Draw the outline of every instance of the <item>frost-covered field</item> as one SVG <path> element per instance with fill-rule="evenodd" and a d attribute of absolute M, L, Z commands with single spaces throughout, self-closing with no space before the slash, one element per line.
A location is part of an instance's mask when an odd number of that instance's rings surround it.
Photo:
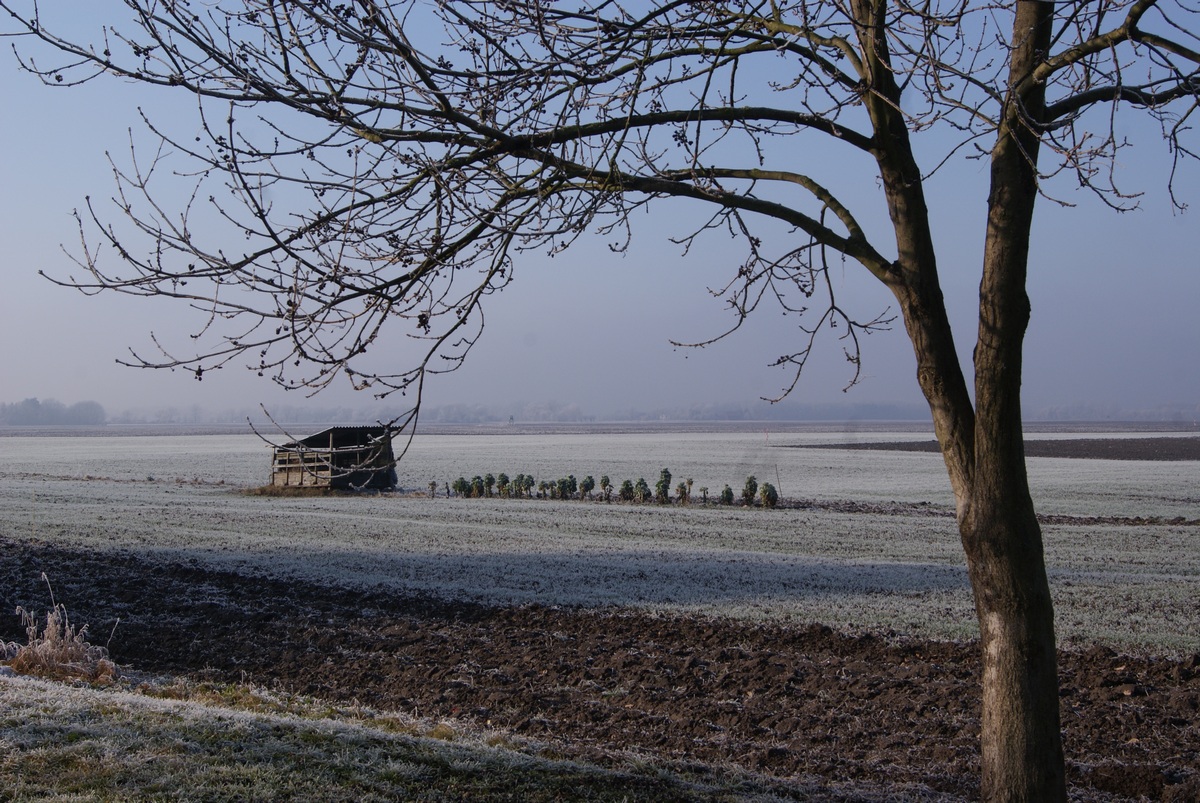
<path fill-rule="evenodd" d="M 402 495 L 319 498 L 270 498 L 237 493 L 267 481 L 270 450 L 255 436 L 0 438 L 0 531 L 7 537 L 27 537 L 96 550 L 133 550 L 171 560 L 191 560 L 248 571 L 496 602 L 635 606 L 703 611 L 740 617 L 815 620 L 843 628 L 887 628 L 920 635 L 963 637 L 973 633 L 973 615 L 953 519 L 943 514 L 952 502 L 940 457 L 931 454 L 776 448 L 788 444 L 843 442 L 845 432 L 618 434 L 428 435 L 417 438 L 399 468 L 401 485 L 412 490 L 489 472 L 526 473 L 547 481 L 567 475 L 656 480 L 662 467 L 715 495 L 726 482 L 738 491 L 748 473 L 776 484 L 785 499 L 906 504 L 895 512 L 843 513 L 818 509 L 754 510 L 691 506 L 629 506 L 578 501 L 429 499 Z M 1046 527 L 1047 558 L 1057 603 L 1060 635 L 1067 640 L 1172 651 L 1200 650 L 1200 528 L 1190 524 L 1053 524 Z M 1032 458 L 1029 471 L 1041 513 L 1200 520 L 1200 464 Z M 926 434 L 874 432 L 853 434 L 856 440 L 928 439 Z"/>

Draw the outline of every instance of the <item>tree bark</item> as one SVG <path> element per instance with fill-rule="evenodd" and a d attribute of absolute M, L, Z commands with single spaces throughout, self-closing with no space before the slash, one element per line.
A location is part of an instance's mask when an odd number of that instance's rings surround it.
<path fill-rule="evenodd" d="M 992 801 L 1053 801 L 1066 799 L 1060 722 L 1053 610 L 1045 568 L 1042 539 L 1029 488 L 1025 462 L 1020 398 L 1023 342 L 1031 311 L 1026 286 L 1030 233 L 1038 187 L 1037 163 L 1045 88 L 1028 80 L 1035 67 L 1044 60 L 1050 39 L 1053 2 L 1018 0 L 1011 46 L 1009 85 L 1005 113 L 992 155 L 991 186 L 980 295 L 979 331 L 975 353 L 975 424 L 973 481 L 966 510 L 960 510 L 959 527 L 970 575 L 981 636 L 983 668 L 982 757 L 982 799 Z"/>
<path fill-rule="evenodd" d="M 974 412 L 957 353 L 940 283 L 922 173 L 913 152 L 901 95 L 890 61 L 886 32 L 886 4 L 877 0 L 851 0 L 862 58 L 863 102 L 872 122 L 874 152 L 895 237 L 898 256 L 885 282 L 897 300 L 917 362 L 917 381 L 931 409 L 935 433 L 943 453 L 959 513 L 965 509 L 973 471 Z"/>
<path fill-rule="evenodd" d="M 980 629 L 983 667 L 981 750 L 982 767 L 981 798 L 988 801 L 1053 801 L 1066 799 L 1061 740 L 1053 612 L 1042 554 L 1042 542 L 1022 465 L 993 452 L 993 444 L 977 438 L 978 462 L 996 464 L 978 472 L 987 482 L 977 480 L 969 517 L 960 524 Z"/>
<path fill-rule="evenodd" d="M 1044 89 L 1028 80 L 1034 68 L 1044 60 L 1049 41 L 1053 2 L 1017 0 L 1006 105 L 993 153 L 975 365 L 975 400 L 973 406 L 959 364 L 941 292 L 921 179 L 901 116 L 900 94 L 888 65 L 880 8 L 873 0 L 853 0 L 869 90 L 864 101 L 876 131 L 876 155 L 900 254 L 889 286 L 898 301 L 917 361 L 918 381 L 927 400 L 956 499 L 957 515 L 980 627 L 983 669 L 982 764 L 981 795 L 986 801 L 1054 801 L 1066 799 L 1060 729 L 1055 633 L 1040 532 L 1026 475 L 1020 400 L 1023 340 L 1031 312 L 1025 286 L 1032 218 L 1037 191 L 1038 124 L 1044 113 Z"/>

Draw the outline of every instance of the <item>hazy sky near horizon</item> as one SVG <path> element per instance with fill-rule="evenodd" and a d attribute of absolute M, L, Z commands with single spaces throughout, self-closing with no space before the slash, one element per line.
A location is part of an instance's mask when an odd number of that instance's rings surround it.
<path fill-rule="evenodd" d="M 111 411 L 197 405 L 217 409 L 304 402 L 300 393 L 285 393 L 252 372 L 231 367 L 196 381 L 188 372 L 139 370 L 115 364 L 131 347 L 150 352 L 150 332 L 184 345 L 201 318 L 164 300 L 105 295 L 89 298 L 37 276 L 79 273 L 62 249 L 78 251 L 80 239 L 70 212 L 115 192 L 106 152 L 123 168 L 131 164 L 130 137 L 147 139 L 136 109 L 174 130 L 194 130 L 194 108 L 183 97 L 107 80 L 68 90 L 45 88 L 6 51 L 0 55 L 0 91 L 6 113 L 0 117 L 0 259 L 5 281 L 0 304 L 0 403 L 31 397 L 98 401 Z M 732 321 L 707 291 L 740 257 L 719 244 L 685 255 L 666 238 L 688 233 L 686 212 L 667 201 L 642 222 L 631 252 L 617 256 L 595 238 L 554 259 L 533 255 L 517 263 L 514 283 L 486 305 L 487 332 L 462 369 L 430 381 L 430 404 L 558 401 L 594 414 L 705 403 L 746 403 L 778 393 L 791 377 L 768 363 L 801 343 L 796 320 L 765 309 L 744 330 L 707 349 L 675 349 L 669 340 L 706 340 Z M 1041 200 L 1031 255 L 1029 287 L 1033 310 L 1025 361 L 1024 404 L 1027 413 L 1070 404 L 1136 410 L 1167 406 L 1200 406 L 1200 210 L 1174 213 L 1165 194 L 1170 161 L 1143 121 L 1131 126 L 1145 141 L 1124 153 L 1118 167 L 1129 190 L 1145 191 L 1140 210 L 1117 215 L 1086 193 L 1056 181 L 1053 190 L 1073 208 Z M 947 300 L 966 370 L 973 344 L 982 229 L 986 207 L 986 165 L 968 161 L 934 179 L 929 191 Z M 864 340 L 863 381 L 846 395 L 840 391 L 851 375 L 838 342 L 827 336 L 791 400 L 798 402 L 920 403 L 910 347 L 901 327 Z M 835 274 L 860 318 L 888 309 L 891 299 L 853 263 Z M 316 406 L 370 405 L 370 393 L 355 393 L 343 382 L 314 398 Z M 1176 190 L 1183 201 L 1200 204 L 1200 170 L 1186 168 Z"/>

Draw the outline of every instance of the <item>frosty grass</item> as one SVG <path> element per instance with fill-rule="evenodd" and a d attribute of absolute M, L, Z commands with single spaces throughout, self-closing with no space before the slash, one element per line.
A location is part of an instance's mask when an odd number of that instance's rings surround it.
<path fill-rule="evenodd" d="M 788 444 L 928 438 L 910 433 L 759 433 L 606 435 L 419 435 L 399 466 L 400 485 L 412 493 L 320 498 L 252 497 L 238 492 L 268 481 L 269 448 L 255 436 L 213 436 L 0 438 L 0 526 L 11 535 L 96 550 L 131 551 L 165 561 L 194 560 L 217 567 L 357 587 L 379 587 L 484 602 L 633 607 L 807 623 L 817 621 L 847 630 L 871 629 L 938 638 L 969 638 L 976 629 L 944 466 L 935 454 L 782 448 Z M 1200 651 L 1200 527 L 1186 524 L 1071 523 L 1045 526 L 1047 559 L 1061 640 L 1172 654 Z M 1031 458 L 1029 468 L 1039 512 L 1082 517 L 1200 518 L 1200 463 Z M 714 498 L 726 482 L 739 492 L 747 474 L 776 485 L 785 500 L 852 501 L 882 505 L 882 512 L 605 504 L 601 502 L 445 498 L 444 485 L 460 476 L 526 473 L 547 481 L 571 474 L 655 482 L 662 467 Z M 439 497 L 427 498 L 429 481 L 438 482 Z"/>

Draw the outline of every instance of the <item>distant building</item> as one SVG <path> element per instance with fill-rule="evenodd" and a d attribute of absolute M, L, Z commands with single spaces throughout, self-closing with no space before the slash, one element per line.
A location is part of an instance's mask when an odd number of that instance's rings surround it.
<path fill-rule="evenodd" d="M 333 427 L 274 449 L 271 485 L 285 487 L 320 487 L 350 489 L 392 489 L 397 482 L 390 430 L 381 426 L 367 427 Z"/>

